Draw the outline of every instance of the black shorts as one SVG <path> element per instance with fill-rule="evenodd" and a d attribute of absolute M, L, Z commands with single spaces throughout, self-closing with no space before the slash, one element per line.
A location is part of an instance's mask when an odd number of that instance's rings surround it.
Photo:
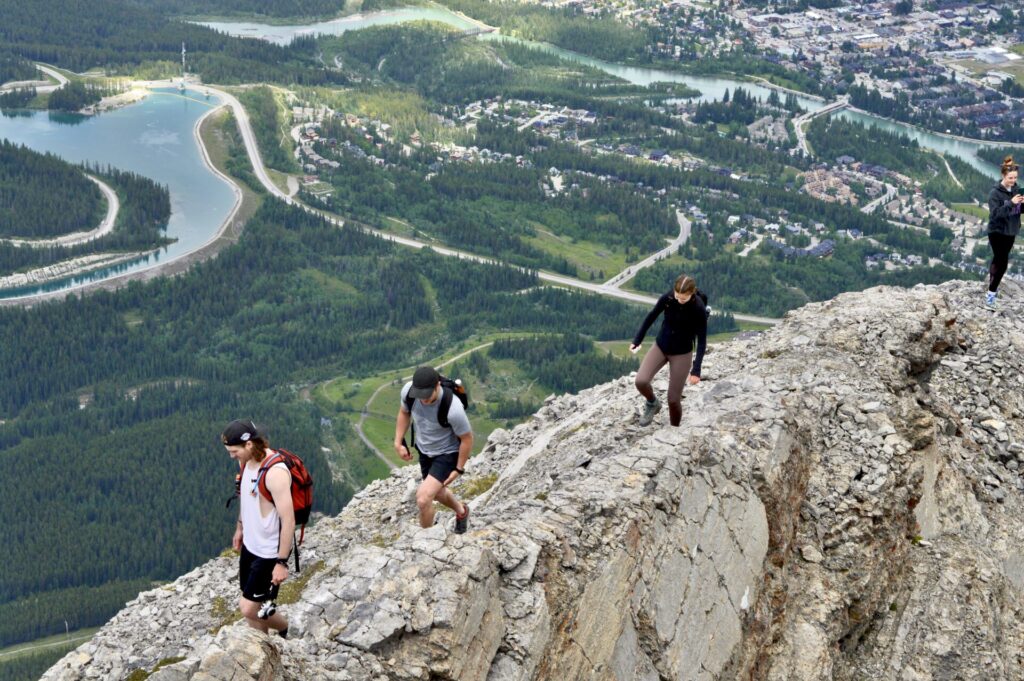
<path fill-rule="evenodd" d="M 272 583 L 272 574 L 277 558 L 262 558 L 254 555 L 243 545 L 241 551 L 239 573 L 239 581 L 243 597 L 250 601 L 261 602 L 277 599 L 278 586 Z"/>
<path fill-rule="evenodd" d="M 444 483 L 452 471 L 454 471 L 458 463 L 458 452 L 454 452 L 430 457 L 421 453 L 419 457 L 422 479 L 426 479 L 428 475 Z"/>

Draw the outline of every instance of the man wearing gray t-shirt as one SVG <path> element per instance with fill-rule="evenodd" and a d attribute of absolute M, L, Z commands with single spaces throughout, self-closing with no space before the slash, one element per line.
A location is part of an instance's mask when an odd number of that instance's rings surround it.
<path fill-rule="evenodd" d="M 415 446 L 419 451 L 422 481 L 417 491 L 416 499 L 419 510 L 421 527 L 431 527 L 434 523 L 434 501 L 439 502 L 452 509 L 456 515 L 455 532 L 461 534 L 468 530 L 469 507 L 457 499 L 447 486 L 462 475 L 473 446 L 473 437 L 470 424 L 461 401 L 453 395 L 444 401 L 440 375 L 433 367 L 418 367 L 412 381 L 404 386 L 401 393 L 400 407 L 396 419 L 394 446 L 397 453 L 403 460 L 410 461 L 413 457 L 403 441 L 410 422 L 414 422 Z M 439 422 L 438 412 L 442 402 L 449 403 L 446 427 Z M 408 398 L 413 398 L 411 410 L 407 405 Z"/>

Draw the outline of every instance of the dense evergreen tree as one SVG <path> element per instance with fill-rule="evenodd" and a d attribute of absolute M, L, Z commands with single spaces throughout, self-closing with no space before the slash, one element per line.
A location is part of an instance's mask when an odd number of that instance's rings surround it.
<path fill-rule="evenodd" d="M 105 202 L 97 186 L 85 176 L 81 169 L 71 165 L 51 154 L 42 154 L 0 139 L 0 237 L 44 238 L 95 228 L 101 219 Z"/>

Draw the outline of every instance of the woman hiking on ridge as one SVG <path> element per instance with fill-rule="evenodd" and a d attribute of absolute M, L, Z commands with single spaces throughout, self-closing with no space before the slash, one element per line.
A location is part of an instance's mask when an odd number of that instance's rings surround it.
<path fill-rule="evenodd" d="M 986 305 L 994 308 L 1000 282 L 1008 267 L 1008 261 L 1016 236 L 1020 230 L 1021 212 L 1021 205 L 1024 201 L 1024 196 L 1016 183 L 1018 175 L 1018 165 L 1014 163 L 1012 156 L 1006 156 L 1001 166 L 1002 180 L 993 186 L 988 198 L 989 218 L 987 233 L 993 256 L 989 270 L 989 284 L 986 296 Z"/>
<path fill-rule="evenodd" d="M 673 427 L 680 424 L 682 412 L 681 399 L 685 382 L 696 385 L 700 380 L 701 365 L 707 342 L 707 313 L 705 305 L 698 293 L 695 279 L 686 275 L 680 275 L 676 280 L 672 290 L 662 295 L 642 323 L 630 347 L 630 352 L 637 353 L 648 330 L 658 316 L 665 313 L 660 331 L 655 342 L 644 357 L 635 379 L 636 389 L 648 400 L 639 422 L 641 426 L 647 426 L 662 407 L 651 386 L 653 378 L 665 364 L 669 363 L 669 375 L 668 400 L 670 422 Z M 692 354 L 695 337 L 697 342 L 696 357 Z"/>

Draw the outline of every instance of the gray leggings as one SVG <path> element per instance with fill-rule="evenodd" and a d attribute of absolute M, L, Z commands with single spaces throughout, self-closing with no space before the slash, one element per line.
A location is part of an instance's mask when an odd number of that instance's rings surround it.
<path fill-rule="evenodd" d="M 679 425 L 681 418 L 681 402 L 683 389 L 691 369 L 693 356 L 692 351 L 682 355 L 665 355 L 655 342 L 643 359 L 635 379 L 635 385 L 637 389 L 649 402 L 655 400 L 655 395 L 651 385 L 654 377 L 665 364 L 669 364 L 669 383 L 667 399 L 671 425 Z"/>

